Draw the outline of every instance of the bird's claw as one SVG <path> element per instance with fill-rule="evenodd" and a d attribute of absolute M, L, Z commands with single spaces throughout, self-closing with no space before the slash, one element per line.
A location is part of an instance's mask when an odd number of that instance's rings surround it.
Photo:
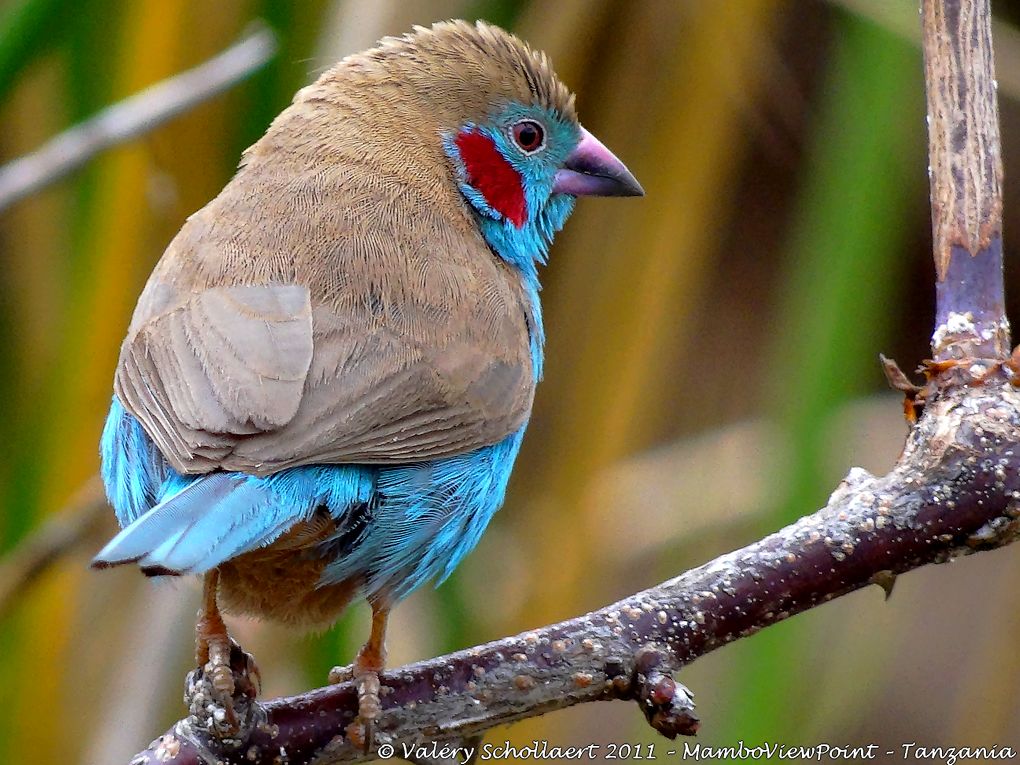
<path fill-rule="evenodd" d="M 231 649 L 236 643 L 230 639 L 209 641 L 208 649 L 209 657 L 203 668 L 205 674 L 209 679 L 214 690 L 229 704 L 235 690 L 235 682 L 230 660 Z"/>
<path fill-rule="evenodd" d="M 255 706 L 254 702 L 261 690 L 261 679 L 259 670 L 252 656 L 242 650 L 236 642 L 230 639 L 210 639 L 208 643 L 208 659 L 203 665 L 189 674 L 186 682 L 185 701 L 194 724 L 217 739 L 232 738 L 247 724 Z"/>
<path fill-rule="evenodd" d="M 356 684 L 359 702 L 359 714 L 345 729 L 346 738 L 355 746 L 368 754 L 374 743 L 374 721 L 378 711 L 373 716 L 372 709 L 378 710 L 378 677 L 375 673 L 376 683 L 375 702 L 370 702 L 364 708 L 362 701 L 366 696 L 362 689 L 372 683 L 365 675 L 361 676 Z M 328 675 L 328 683 L 332 685 L 355 681 L 356 677 L 355 664 L 333 666 Z"/>
<path fill-rule="evenodd" d="M 367 753 L 371 751 L 374 745 L 375 724 L 381 713 L 381 685 L 378 670 L 355 663 L 351 665 L 336 666 L 331 669 L 328 676 L 328 683 L 335 684 L 354 682 L 358 695 L 358 715 L 346 728 L 346 736 L 354 745 Z"/>

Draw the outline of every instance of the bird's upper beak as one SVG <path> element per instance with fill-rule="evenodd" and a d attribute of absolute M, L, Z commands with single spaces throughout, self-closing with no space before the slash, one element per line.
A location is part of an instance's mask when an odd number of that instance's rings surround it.
<path fill-rule="evenodd" d="M 640 184 L 621 161 L 595 137 L 582 127 L 580 141 L 576 148 L 568 155 L 561 169 L 556 172 L 553 192 L 581 196 L 643 196 L 644 192 Z"/>

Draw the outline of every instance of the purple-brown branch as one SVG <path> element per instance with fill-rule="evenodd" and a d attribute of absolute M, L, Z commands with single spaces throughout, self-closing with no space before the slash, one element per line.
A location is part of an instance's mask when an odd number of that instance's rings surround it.
<path fill-rule="evenodd" d="M 1003 310 L 1001 214 L 1002 179 L 992 62 L 989 0 L 922 0 L 926 81 L 928 89 L 937 310 L 931 379 L 923 394 L 925 406 L 893 471 L 880 478 L 853 468 L 823 509 L 760 541 L 598 611 L 565 622 L 389 672 L 383 676 L 383 712 L 375 739 L 381 753 L 421 762 L 437 760 L 404 749 L 426 741 L 462 745 L 498 725 L 588 701 L 622 699 L 636 700 L 652 725 L 667 736 L 693 732 L 697 726 L 690 695 L 669 676 L 711 650 L 872 582 L 888 590 L 897 575 L 922 565 L 1013 542 L 1020 532 L 1020 401 L 1013 369 L 1004 363 L 1011 339 Z M 132 764 L 208 762 L 305 765 L 360 761 L 374 757 L 351 745 L 344 733 L 358 710 L 355 689 L 347 683 L 267 702 L 241 698 L 246 726 L 230 742 L 209 737 L 196 717 L 184 718 L 134 760 Z"/>
<path fill-rule="evenodd" d="M 936 326 L 932 341 L 933 359 L 938 362 L 980 358 L 1003 359 L 1009 354 L 1009 326 L 1005 316 L 1002 268 L 1002 167 L 991 33 L 991 13 L 988 0 L 922 0 L 923 40 L 928 115 L 929 155 L 934 256 L 936 268 Z"/>

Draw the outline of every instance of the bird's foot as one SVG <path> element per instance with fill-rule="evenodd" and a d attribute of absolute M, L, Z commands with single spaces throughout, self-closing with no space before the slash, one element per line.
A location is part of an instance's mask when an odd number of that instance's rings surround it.
<path fill-rule="evenodd" d="M 185 699 L 192 721 L 197 728 L 220 740 L 232 738 L 252 722 L 251 718 L 257 708 L 255 701 L 260 691 L 260 674 L 254 659 L 230 638 L 218 607 L 217 597 L 219 572 L 215 569 L 205 574 L 203 585 L 203 603 L 196 626 L 196 659 L 198 668 L 187 677 Z"/>
<path fill-rule="evenodd" d="M 347 736 L 350 741 L 367 753 L 374 747 L 375 725 L 381 714 L 381 685 L 379 673 L 382 667 L 370 667 L 361 662 L 361 656 L 352 669 L 352 675 L 358 694 L 358 715 L 346 730 Z"/>
<path fill-rule="evenodd" d="M 219 740 L 235 737 L 243 729 L 250 728 L 257 705 L 254 703 L 261 690 L 260 672 L 252 656 L 241 649 L 236 642 L 225 636 L 211 636 L 205 646 L 199 645 L 199 656 L 206 655 L 206 661 L 188 675 L 184 699 L 194 726 Z"/>
<path fill-rule="evenodd" d="M 378 669 L 369 668 L 357 663 L 352 665 L 336 666 L 331 669 L 328 676 L 328 683 L 335 684 L 354 682 L 358 693 L 358 715 L 346 728 L 347 738 L 356 746 L 369 753 L 374 743 L 374 725 L 381 712 L 381 702 L 380 698 L 381 686 Z"/>
<path fill-rule="evenodd" d="M 382 714 L 380 674 L 386 663 L 385 634 L 389 611 L 389 606 L 372 601 L 372 627 L 369 639 L 359 652 L 352 667 L 335 667 L 330 674 L 331 681 L 353 680 L 358 694 L 358 714 L 345 730 L 347 739 L 368 754 L 373 749 L 376 724 Z"/>
<path fill-rule="evenodd" d="M 205 644 L 206 660 L 201 665 L 205 674 L 209 679 L 212 689 L 228 703 L 233 694 L 236 686 L 230 664 L 231 649 L 236 645 L 226 634 L 222 634 L 208 637 Z"/>

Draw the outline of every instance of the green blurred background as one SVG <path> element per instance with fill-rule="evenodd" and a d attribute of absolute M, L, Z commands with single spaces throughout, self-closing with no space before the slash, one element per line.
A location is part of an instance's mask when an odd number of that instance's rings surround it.
<path fill-rule="evenodd" d="M 97 446 L 119 344 L 144 278 L 184 219 L 219 191 L 247 147 L 300 87 L 337 59 L 391 34 L 447 17 L 484 18 L 509 27 L 550 54 L 561 77 L 576 90 L 582 121 L 626 161 L 648 191 L 643 201 L 584 200 L 556 244 L 543 280 L 549 342 L 546 375 L 508 500 L 477 550 L 442 589 L 419 591 L 397 611 L 390 630 L 391 663 L 403 663 L 582 613 L 738 547 L 821 505 L 850 464 L 882 473 L 892 465 L 905 433 L 898 398 L 886 390 L 876 357 L 882 351 L 910 369 L 926 356 L 933 311 L 921 58 L 916 5 L 908 0 L 430 0 L 9 0 L 0 3 L 0 160 L 13 159 L 102 107 L 216 54 L 260 18 L 279 35 L 277 57 L 248 81 L 146 136 L 102 155 L 80 172 L 0 214 L 0 553 L 10 556 L 69 504 L 98 469 Z M 902 577 L 889 603 L 874 586 L 706 656 L 680 676 L 696 693 L 705 744 L 779 743 L 1020 745 L 1020 591 L 1020 551 L 1008 548 Z M 109 512 L 96 529 L 1 612 L 0 630 L 0 763 L 123 763 L 179 716 L 198 590 L 194 581 L 153 584 L 129 568 L 96 574 L 85 565 L 115 528 Z M 331 632 L 309 636 L 234 618 L 229 625 L 260 662 L 268 694 L 293 693 L 324 682 L 330 665 L 346 662 L 367 633 L 367 610 L 361 605 Z M 655 741 L 632 703 L 591 704 L 489 733 L 488 741 L 574 743 Z M 1016 257 L 1020 136 L 1020 12 L 1002 2 L 996 34 L 1006 174 L 1007 264 Z M 1010 266 L 1007 292 L 1016 315 L 1020 273 Z"/>

